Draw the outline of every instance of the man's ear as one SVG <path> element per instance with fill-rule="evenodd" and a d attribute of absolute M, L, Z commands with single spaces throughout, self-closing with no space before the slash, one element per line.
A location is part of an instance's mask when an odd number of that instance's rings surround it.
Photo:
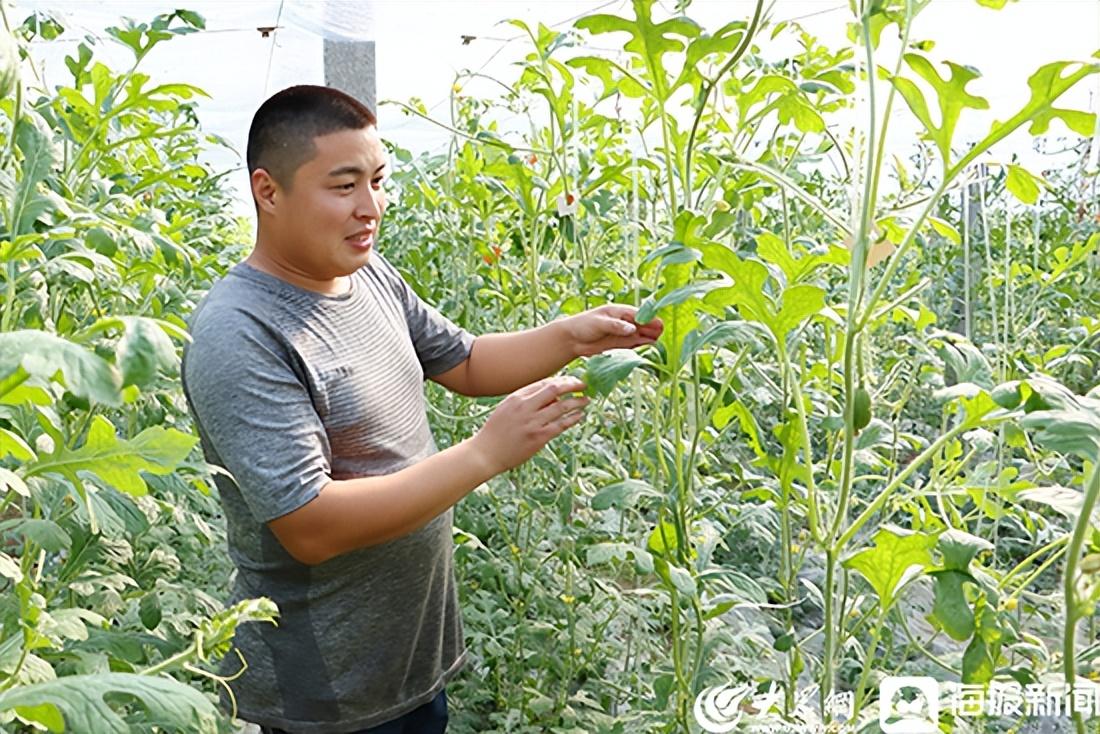
<path fill-rule="evenodd" d="M 258 167 L 250 174 L 250 182 L 253 196 L 258 209 L 269 214 L 275 213 L 277 195 L 280 191 L 280 187 L 267 170 Z"/>

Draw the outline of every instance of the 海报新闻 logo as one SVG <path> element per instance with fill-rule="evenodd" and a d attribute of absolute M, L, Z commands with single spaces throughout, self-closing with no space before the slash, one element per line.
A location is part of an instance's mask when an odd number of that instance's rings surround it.
<path fill-rule="evenodd" d="M 939 730 L 939 683 L 931 677 L 919 676 L 888 676 L 882 680 L 880 687 L 879 710 L 879 725 L 883 734 L 936 734 Z"/>
<path fill-rule="evenodd" d="M 715 686 L 703 690 L 695 700 L 693 711 L 696 720 L 702 729 L 710 734 L 726 734 L 736 728 L 742 717 L 741 704 L 753 689 L 749 684 Z"/>

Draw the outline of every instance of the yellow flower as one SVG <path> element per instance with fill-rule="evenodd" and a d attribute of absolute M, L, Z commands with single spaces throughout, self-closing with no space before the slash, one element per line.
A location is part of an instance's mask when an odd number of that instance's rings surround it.
<path fill-rule="evenodd" d="M 559 598 L 566 604 L 569 605 L 573 604 L 575 601 L 575 597 L 571 595 L 561 594 Z"/>

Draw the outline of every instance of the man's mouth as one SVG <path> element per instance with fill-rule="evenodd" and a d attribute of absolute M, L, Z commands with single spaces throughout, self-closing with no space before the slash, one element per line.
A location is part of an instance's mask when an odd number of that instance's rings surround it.
<path fill-rule="evenodd" d="M 365 250 L 370 248 L 372 246 L 374 239 L 374 232 L 370 231 L 368 232 L 364 231 L 348 237 L 344 239 L 354 247 Z"/>

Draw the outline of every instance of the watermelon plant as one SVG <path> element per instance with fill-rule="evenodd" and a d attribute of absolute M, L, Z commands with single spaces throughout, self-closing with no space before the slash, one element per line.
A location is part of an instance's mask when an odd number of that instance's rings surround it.
<path fill-rule="evenodd" d="M 230 264 L 219 243 L 237 234 L 239 226 L 225 214 L 229 193 L 196 156 L 212 140 L 199 129 L 191 100 L 202 91 L 186 85 L 153 85 L 138 65 L 155 45 L 203 26 L 200 16 L 180 11 L 107 29 L 109 36 L 133 50 L 134 66 L 120 75 L 98 61 L 91 41 L 80 42 L 67 61 L 72 80 L 48 91 L 21 71 L 27 40 L 61 34 L 60 24 L 33 17 L 14 29 L 6 13 L 0 37 L 0 194 L 0 268 L 4 274 L 0 330 L 0 584 L 0 726 L 24 730 L 128 732 L 134 730 L 217 731 L 222 719 L 208 695 L 190 683 L 214 677 L 201 664 L 227 653 L 237 623 L 273 619 L 273 604 L 254 599 L 226 609 L 222 606 L 228 563 L 200 561 L 222 538 L 217 511 L 178 388 L 178 347 L 187 336 L 183 317 L 214 276 Z"/>
<path fill-rule="evenodd" d="M 574 639 L 576 566 L 608 574 L 589 588 L 590 624 L 608 603 L 630 608 L 618 639 L 586 650 L 584 677 L 537 654 L 484 664 L 508 671 L 487 719 L 503 729 L 574 725 L 609 731 L 617 724 L 575 710 L 627 711 L 631 727 L 691 731 L 694 700 L 707 686 L 736 679 L 781 684 L 781 715 L 798 716 L 799 690 L 818 685 L 820 713 L 838 686 L 854 695 L 852 718 L 877 717 L 873 681 L 917 652 L 951 680 L 985 685 L 999 675 L 1037 682 L 1036 661 L 1057 670 L 1058 649 L 1026 628 L 1021 610 L 1048 635 L 1060 612 L 1034 591 L 1067 550 L 1080 555 L 1089 535 L 1081 521 L 1072 529 L 1034 508 L 1057 507 L 1077 490 L 1051 488 L 1053 479 L 1090 485 L 1073 460 L 1049 443 L 1045 403 L 1001 400 L 1006 380 L 1038 373 L 1072 376 L 1066 355 L 1086 365 L 1095 330 L 1087 315 L 1072 347 L 1043 341 L 1071 324 L 1047 308 L 1068 292 L 1095 298 L 1080 269 L 1096 252 L 1095 225 L 1032 230 L 1026 259 L 1011 250 L 1023 227 L 1017 211 L 1054 186 L 1013 162 L 990 164 L 990 151 L 1017 130 L 1040 136 L 1056 121 L 1072 135 L 1092 135 L 1096 115 L 1060 107 L 1058 98 L 1099 69 L 1093 60 L 1046 64 L 1027 80 L 1024 104 L 960 153 L 958 121 L 989 106 L 971 87 L 979 75 L 973 67 L 938 60 L 910 33 L 927 2 L 859 3 L 848 31 L 856 47 L 832 52 L 794 23 L 771 23 L 758 3 L 751 15 L 709 33 L 685 15 L 659 19 L 657 5 L 638 0 L 626 16 L 595 14 L 576 21 L 581 36 L 518 24 L 533 46 L 499 108 L 543 119 L 520 144 L 504 141 L 489 103 L 456 93 L 449 126 L 456 141 L 446 159 L 416 164 L 418 202 L 433 164 L 453 191 L 477 190 L 478 214 L 456 199 L 439 214 L 485 235 L 484 265 L 464 274 L 460 302 L 497 302 L 505 320 L 524 306 L 553 315 L 578 311 L 596 298 L 639 303 L 641 320 L 659 314 L 667 327 L 656 351 L 595 356 L 585 366 L 590 393 L 609 397 L 603 425 L 537 472 L 523 471 L 458 520 L 478 540 L 467 564 L 506 539 L 520 577 L 531 566 L 547 568 L 567 587 L 569 640 Z M 887 144 L 889 122 L 903 109 L 924 129 L 914 175 Z M 540 501 L 563 508 L 560 528 L 540 517 L 523 488 L 544 487 L 555 479 L 566 491 Z M 498 586 L 522 620 L 541 595 L 523 582 Z M 1061 673 L 1074 682 L 1072 628 L 1092 607 L 1064 616 Z M 571 52 L 579 37 L 625 41 L 618 55 Z M 770 63 L 761 48 L 784 34 L 798 40 L 801 52 Z M 560 673 L 573 697 L 555 704 L 534 693 Z M 549 558 L 536 541 L 516 545 L 529 522 L 536 538 L 569 537 Z M 429 264 L 438 245 L 409 239 L 406 262 Z M 956 297 L 960 283 L 933 276 L 941 262 L 966 279 L 962 324 Z M 632 633 L 642 618 L 659 641 L 640 651 Z M 1073 562 L 1062 569 L 1066 599 L 1081 575 Z M 835 120 L 853 113 L 860 122 L 851 130 Z M 492 529 L 477 515 L 488 509 L 500 524 Z M 461 426 L 460 406 L 441 419 Z M 516 676 L 531 681 L 526 691 L 512 690 Z M 587 84 L 596 103 L 575 99 Z M 578 206 L 557 206 L 576 189 Z M 632 605 L 624 587 L 647 597 Z M 486 578 L 470 581 L 476 599 Z M 479 75 L 458 78 L 461 91 Z"/>
<path fill-rule="evenodd" d="M 456 508 L 456 562 L 471 662 L 449 688 L 454 732 L 698 732 L 697 701 L 716 686 L 748 685 L 759 708 L 741 711 L 745 723 L 874 731 L 883 675 L 925 675 L 976 686 L 1061 680 L 1085 689 L 1100 677 L 1095 608 L 1100 592 L 1098 359 L 1100 348 L 1096 116 L 1061 101 L 1100 70 L 1100 56 L 1046 64 L 1020 83 L 1021 102 L 974 140 L 959 139 L 960 124 L 989 113 L 975 59 L 942 60 L 921 21 L 929 0 L 851 2 L 848 46 L 834 49 L 763 1 L 711 29 L 691 19 L 691 4 L 634 0 L 625 8 L 583 16 L 566 28 L 510 21 L 527 46 L 513 79 L 459 71 L 442 120 L 416 99 L 387 103 L 449 130 L 447 150 L 416 156 L 391 143 L 397 168 L 384 241 L 386 253 L 423 297 L 473 333 L 524 328 L 612 301 L 639 306 L 639 321 L 659 315 L 666 327 L 657 345 L 576 362 L 595 400 L 586 422 L 529 462 L 475 491 Z M 209 663 L 230 653 L 236 624 L 271 622 L 277 610 L 262 598 L 224 608 L 229 570 L 216 493 L 183 406 L 177 366 L 188 314 L 212 282 L 246 254 L 248 226 L 233 218 L 224 176 L 202 163 L 202 150 L 224 143 L 198 126 L 200 89 L 147 77 L 141 63 L 163 43 L 203 28 L 201 16 L 181 10 L 108 28 L 105 36 L 131 50 L 133 62 L 122 74 L 103 64 L 91 39 L 73 44 L 65 83 L 46 90 L 23 61 L 29 41 L 68 37 L 57 21 L 37 15 L 0 36 L 0 478 L 0 703 L 0 727 L 58 731 L 228 731 L 235 725 L 214 703 L 221 681 Z M 440 446 L 466 438 L 491 409 L 492 400 L 461 398 L 429 384 L 433 427 Z M 1051 166 L 1032 171 L 1011 156 L 1006 139 L 1023 134 L 1046 142 Z M 943 712 L 940 725 L 956 731 L 1012 731 L 1018 720 Z M 888 131 L 904 115 L 919 127 L 919 139 L 898 144 Z M 834 693 L 850 694 L 852 706 L 837 720 Z M 1091 711 L 1072 710 L 1074 728 L 1084 732 Z"/>

